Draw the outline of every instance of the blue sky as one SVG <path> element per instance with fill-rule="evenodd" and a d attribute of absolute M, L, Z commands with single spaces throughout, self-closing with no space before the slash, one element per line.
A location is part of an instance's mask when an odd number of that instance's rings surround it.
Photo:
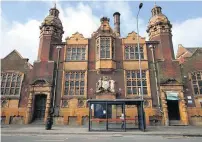
<path fill-rule="evenodd" d="M 7 18 L 6 19 L 9 21 L 13 21 L 26 22 L 31 19 L 36 19 L 41 20 L 46 16 L 47 12 L 50 8 L 51 3 L 50 1 L 50 5 L 43 1 L 2 1 L 2 16 Z M 188 19 L 193 18 L 200 17 L 202 12 L 202 1 L 194 1 L 196 2 L 190 1 L 157 1 L 156 4 L 161 6 L 163 9 L 164 14 L 168 17 L 170 21 L 177 21 L 179 22 Z M 150 12 L 154 5 L 154 1 L 143 1 L 144 5 L 140 16 L 143 19 L 147 20 L 151 17 L 151 12 Z M 89 2 L 90 1 L 84 2 L 86 1 L 79 1 L 92 6 L 93 11 L 95 15 L 99 16 L 102 15 L 102 11 L 97 9 L 94 5 L 96 2 L 98 6 L 100 4 L 104 2 L 100 1 L 96 1 L 98 2 L 93 1 Z M 140 1 L 128 1 L 129 4 L 131 9 L 134 9 L 133 14 L 136 15 L 139 2 Z M 62 8 L 64 8 L 68 5 L 76 6 L 78 3 L 78 1 L 63 1 L 58 2 L 61 4 Z M 105 15 L 108 16 L 112 17 L 112 15 Z"/>
<path fill-rule="evenodd" d="M 54 6 L 52 1 L 3 1 L 1 4 L 2 31 L 1 35 L 1 39 L 3 42 L 1 46 L 7 46 L 4 52 L 1 53 L 1 58 L 6 56 L 10 52 L 14 49 L 16 49 L 21 53 L 23 57 L 29 58 L 32 63 L 37 57 L 39 37 L 39 32 L 40 32 L 38 27 L 43 20 L 48 14 L 49 9 Z M 81 1 L 57 1 L 57 7 L 60 11 L 60 17 L 63 24 L 65 33 L 63 37 L 64 38 L 78 31 L 86 37 L 90 37 L 92 32 L 96 30 L 100 24 L 99 20 L 102 16 L 106 16 L 110 18 L 111 27 L 113 28 L 113 13 L 117 11 L 121 13 L 121 34 L 123 37 L 128 35 L 127 34 L 132 31 L 136 31 L 136 16 L 138 8 L 139 1 L 128 1 L 124 2 L 116 1 L 111 2 L 97 1 L 87 1 L 89 2 Z M 171 1 L 167 2 L 163 1 L 156 1 L 156 4 L 162 7 L 162 11 L 169 19 L 173 25 L 173 41 L 175 52 L 176 52 L 178 44 L 182 44 L 186 47 L 193 47 L 198 46 L 202 47 L 202 41 L 200 40 L 202 36 L 202 13 L 202 1 L 191 2 L 189 1 Z M 141 10 L 140 17 L 140 32 L 141 36 L 147 37 L 146 29 L 149 20 L 151 16 L 151 10 L 154 5 L 154 1 L 143 1 L 144 5 Z"/>

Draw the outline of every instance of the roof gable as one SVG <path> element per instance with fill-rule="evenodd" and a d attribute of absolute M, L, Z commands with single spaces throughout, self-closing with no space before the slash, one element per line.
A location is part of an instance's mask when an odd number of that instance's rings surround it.
<path fill-rule="evenodd" d="M 202 48 L 197 48 L 197 50 L 196 48 L 194 52 L 193 52 L 191 57 L 189 58 L 192 58 L 199 55 L 199 56 L 202 55 Z"/>
<path fill-rule="evenodd" d="M 183 47 L 182 44 L 179 44 L 178 47 L 176 58 L 178 58 L 182 56 L 184 57 L 185 56 L 191 56 L 191 52 L 188 50 L 186 49 L 188 48 Z"/>
<path fill-rule="evenodd" d="M 14 50 L 5 57 L 2 59 L 16 60 L 24 59 L 17 50 Z"/>

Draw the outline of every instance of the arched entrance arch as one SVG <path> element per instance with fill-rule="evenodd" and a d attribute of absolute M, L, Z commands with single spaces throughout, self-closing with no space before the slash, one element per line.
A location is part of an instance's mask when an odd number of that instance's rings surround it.
<path fill-rule="evenodd" d="M 51 105 L 51 93 L 52 87 L 48 82 L 41 79 L 37 80 L 35 80 L 30 86 L 30 90 L 28 102 L 27 109 L 27 116 L 25 122 L 25 124 L 31 123 L 32 121 L 33 120 L 40 119 L 44 121 L 45 122 L 49 114 L 50 109 Z"/>

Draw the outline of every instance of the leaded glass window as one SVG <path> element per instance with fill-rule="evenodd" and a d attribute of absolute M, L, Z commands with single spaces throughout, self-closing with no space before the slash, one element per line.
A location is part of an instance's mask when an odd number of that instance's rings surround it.
<path fill-rule="evenodd" d="M 103 59 L 110 58 L 110 40 L 111 42 L 110 37 L 101 37 L 100 40 L 100 58 Z"/>
<path fill-rule="evenodd" d="M 1 75 L 1 95 L 20 95 L 20 92 L 22 83 L 23 75 L 22 73 L 14 72 L 2 72 Z"/>
<path fill-rule="evenodd" d="M 85 72 L 79 72 L 75 71 L 77 72 L 66 72 L 65 77 L 65 89 L 64 94 L 67 95 L 84 95 L 85 79 Z"/>
<path fill-rule="evenodd" d="M 141 79 L 139 71 L 126 71 L 126 91 L 127 95 L 139 95 L 140 90 L 141 86 Z M 146 95 L 147 95 L 147 86 L 146 71 L 142 71 L 142 78 L 143 90 L 143 94 Z"/>
<path fill-rule="evenodd" d="M 68 47 L 67 50 L 67 55 L 66 60 L 69 61 L 76 61 L 85 60 L 86 52 L 86 48 L 84 47 Z"/>
<path fill-rule="evenodd" d="M 196 73 L 192 73 L 191 77 L 192 79 L 192 83 L 193 91 L 195 95 L 202 95 L 202 72 L 194 72 Z"/>
<path fill-rule="evenodd" d="M 138 60 L 139 58 L 139 56 L 138 47 L 134 45 L 125 45 L 125 59 L 128 60 Z M 140 46 L 140 53 L 141 59 L 144 59 L 144 55 L 143 48 L 144 47 Z"/>

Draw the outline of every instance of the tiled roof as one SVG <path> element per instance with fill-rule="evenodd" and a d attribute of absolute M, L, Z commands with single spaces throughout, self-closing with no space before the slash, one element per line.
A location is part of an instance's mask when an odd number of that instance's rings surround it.
<path fill-rule="evenodd" d="M 193 53 L 199 48 L 187 48 L 185 47 L 189 52 Z"/>

